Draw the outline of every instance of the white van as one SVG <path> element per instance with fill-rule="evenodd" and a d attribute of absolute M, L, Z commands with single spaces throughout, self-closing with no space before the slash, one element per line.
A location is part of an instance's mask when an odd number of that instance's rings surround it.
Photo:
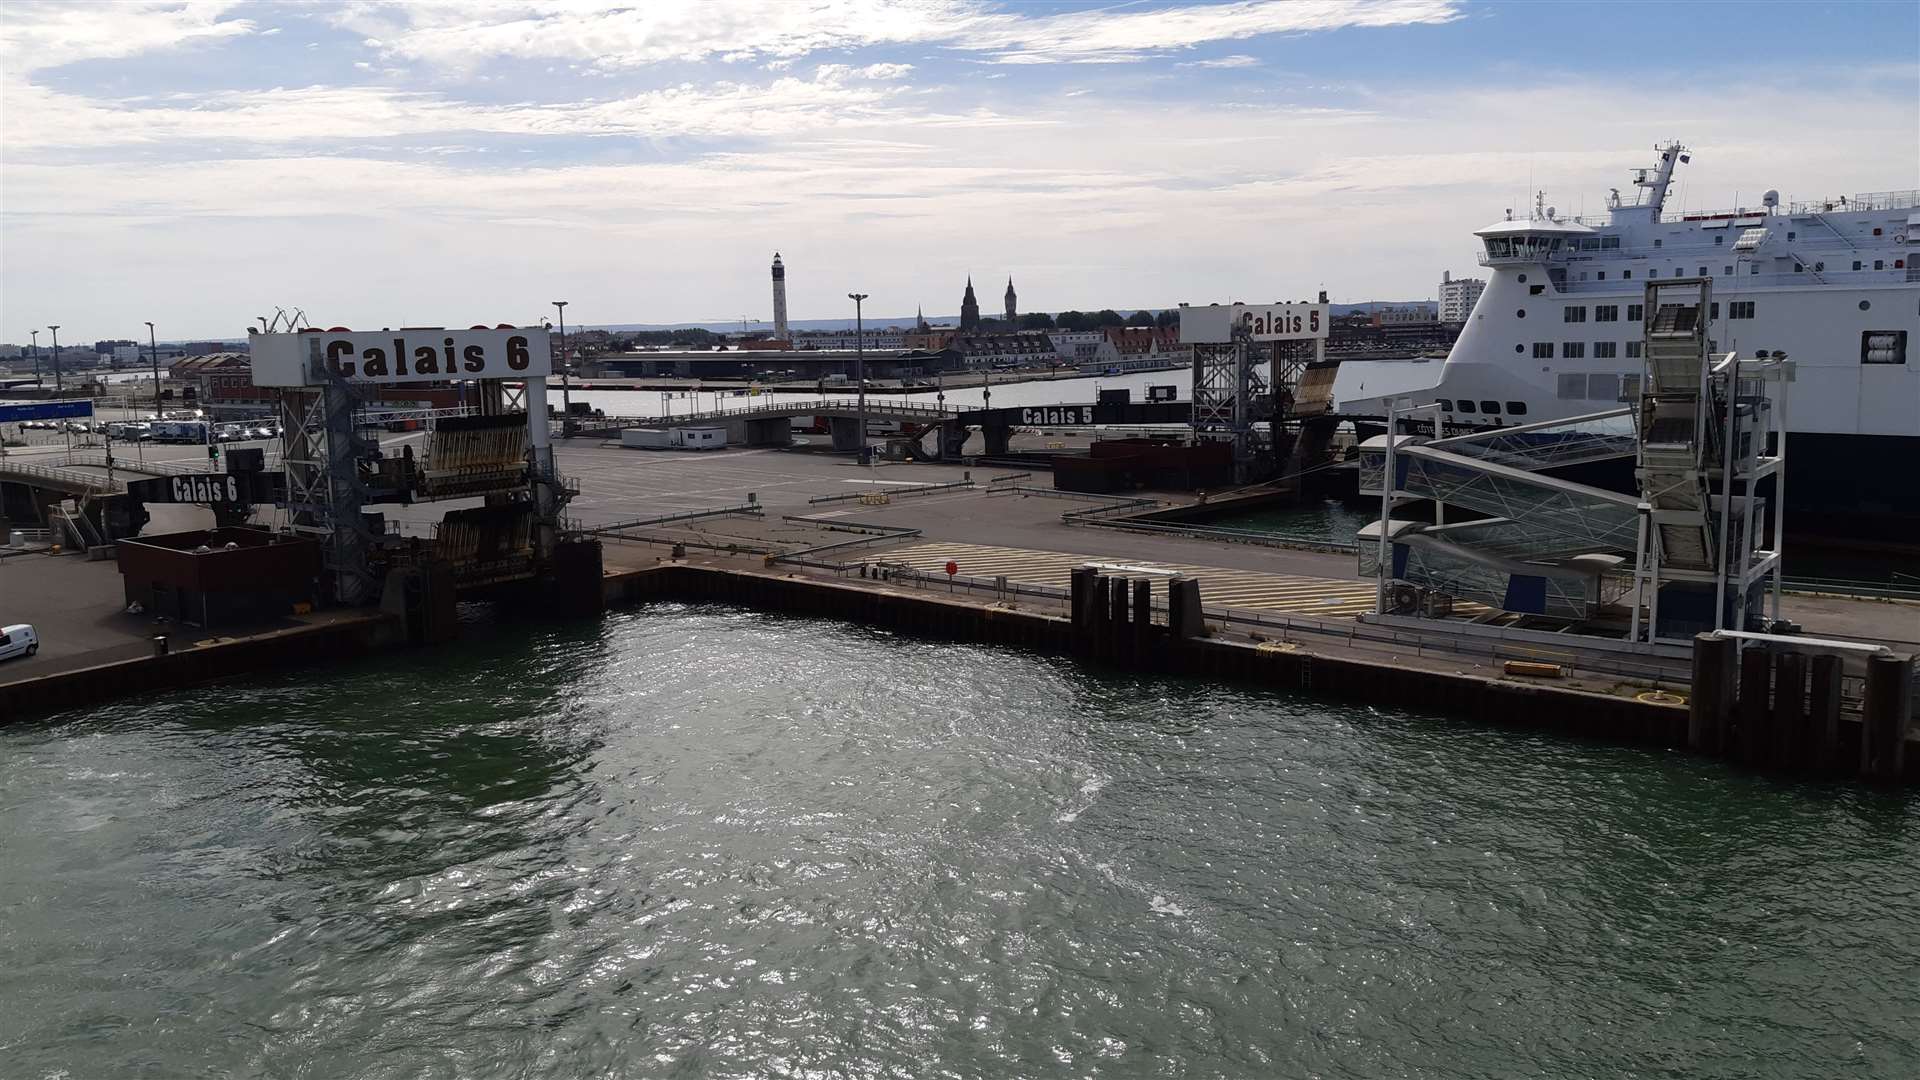
<path fill-rule="evenodd" d="M 0 659 L 5 659 L 20 655 L 31 656 L 37 652 L 39 643 L 33 626 L 29 624 L 14 624 L 0 627 Z"/>

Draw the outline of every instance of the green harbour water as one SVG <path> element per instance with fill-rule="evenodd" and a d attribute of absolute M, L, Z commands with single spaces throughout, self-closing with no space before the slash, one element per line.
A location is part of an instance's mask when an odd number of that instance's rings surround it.
<path fill-rule="evenodd" d="M 342 667 L 275 674 L 0 729 L 0 1077 L 64 1077 L 1913 1077 L 1920 1068 L 1920 800 L 1900 792 L 1782 782 L 1690 758 L 1197 680 L 1136 677 L 1018 651 L 943 643 L 723 607 L 655 605 L 576 625 L 474 621 L 459 644 Z"/>

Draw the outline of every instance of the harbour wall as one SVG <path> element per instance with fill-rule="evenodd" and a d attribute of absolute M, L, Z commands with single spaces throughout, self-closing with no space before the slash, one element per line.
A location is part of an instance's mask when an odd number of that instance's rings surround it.
<path fill-rule="evenodd" d="M 836 619 L 931 638 L 1018 647 L 1044 653 L 1113 663 L 1129 670 L 1230 680 L 1354 701 L 1440 712 L 1470 720 L 1664 748 L 1687 746 L 1688 707 L 1551 686 L 1413 668 L 1368 658 L 1309 652 L 1292 646 L 1196 638 L 1144 633 L 1136 626 L 1112 635 L 1088 634 L 1068 618 L 965 600 L 765 572 L 689 564 L 663 564 L 659 567 L 606 575 L 605 599 L 609 606 L 668 601 L 724 603 L 789 614 Z"/>

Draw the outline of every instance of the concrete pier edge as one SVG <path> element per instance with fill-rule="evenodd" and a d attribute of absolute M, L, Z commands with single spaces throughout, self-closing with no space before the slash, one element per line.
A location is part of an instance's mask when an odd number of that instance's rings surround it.
<path fill-rule="evenodd" d="M 1688 706 L 1480 675 L 1418 669 L 1380 660 L 1207 637 L 1162 640 L 1153 648 L 1124 650 L 1126 670 L 1219 679 L 1343 700 L 1437 712 L 1476 723 L 1554 732 L 1624 745 L 1707 753 Z M 605 609 L 655 602 L 713 602 L 787 614 L 833 619 L 929 638 L 1016 647 L 1048 655 L 1101 660 L 1067 617 L 867 583 L 855 584 L 793 574 L 780 570 L 674 562 L 641 569 L 606 569 L 600 578 Z M 270 670 L 350 659 L 407 642 L 403 619 L 373 611 L 167 653 L 0 684 L 0 724 L 139 695 Z M 1908 754 L 1899 766 L 1902 782 L 1920 780 L 1920 754 Z M 575 614 L 592 614 L 594 604 L 572 605 Z"/>

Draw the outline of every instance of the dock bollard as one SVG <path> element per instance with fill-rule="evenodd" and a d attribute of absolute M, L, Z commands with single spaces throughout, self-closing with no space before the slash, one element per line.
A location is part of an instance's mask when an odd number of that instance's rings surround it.
<path fill-rule="evenodd" d="M 169 638 L 165 635 L 157 635 L 151 639 L 153 651 L 153 656 L 157 657 L 166 656 L 169 652 Z"/>

